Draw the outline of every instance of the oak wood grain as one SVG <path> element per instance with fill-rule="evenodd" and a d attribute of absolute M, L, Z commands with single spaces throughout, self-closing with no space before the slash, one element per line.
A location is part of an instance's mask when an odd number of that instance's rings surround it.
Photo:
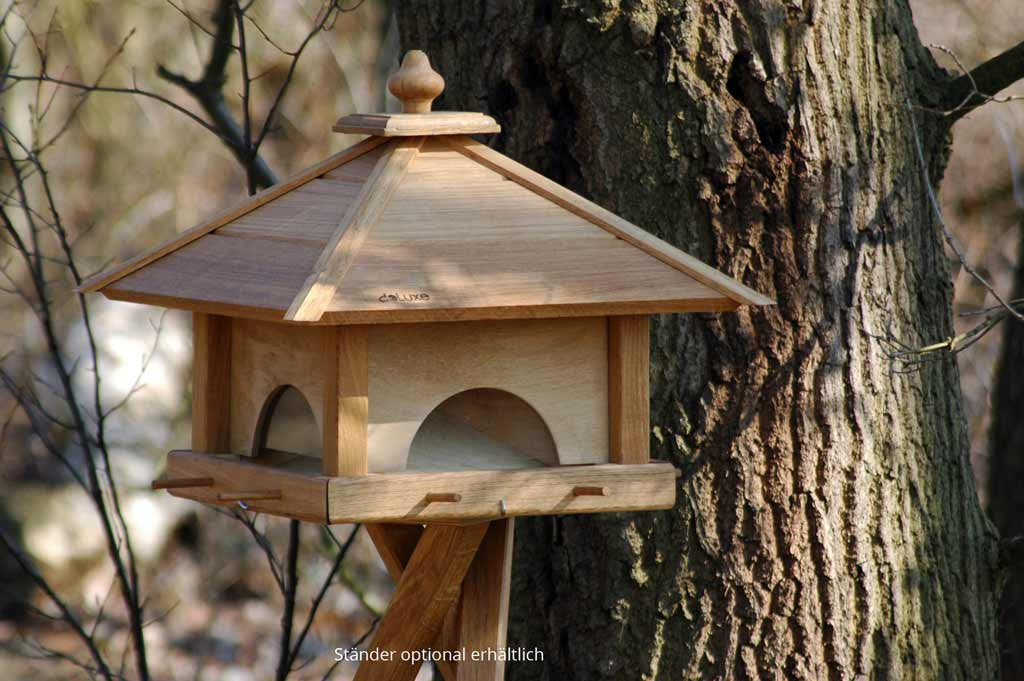
<path fill-rule="evenodd" d="M 231 455 L 202 454 L 189 451 L 173 451 L 168 454 L 166 477 L 171 478 L 198 477 L 214 479 L 210 486 L 170 489 L 172 495 L 210 504 L 237 506 L 237 500 L 220 496 L 242 494 L 251 510 L 318 523 L 326 523 L 326 484 L 328 479 L 319 474 L 319 461 L 305 457 L 298 457 L 272 466 Z M 279 498 L 249 500 L 245 493 L 279 491 Z"/>
<path fill-rule="evenodd" d="M 226 452 L 230 445 L 230 421 L 231 319 L 222 316 L 194 313 L 193 318 L 193 356 L 192 449 L 199 452 Z"/>
<path fill-rule="evenodd" d="M 489 651 L 501 652 L 506 644 L 513 550 L 514 518 L 492 521 L 462 584 L 461 597 L 457 606 L 459 641 L 459 648 L 466 651 L 468 657 L 457 665 L 457 681 L 504 681 L 505 663 L 488 655 Z M 472 659 L 474 650 L 483 654 L 479 660 Z"/>
<path fill-rule="evenodd" d="M 324 447 L 323 470 L 325 475 L 365 475 L 368 470 L 368 413 L 369 412 L 367 330 L 364 326 L 332 328 L 327 335 L 327 344 L 323 359 L 325 363 L 326 385 L 324 400 Z"/>
<path fill-rule="evenodd" d="M 649 381 L 650 363 L 649 317 L 638 315 L 634 316 L 614 316 L 608 318 L 608 357 L 609 453 L 611 462 L 626 464 L 648 463 L 650 444 L 650 423 L 649 408 L 650 394 Z"/>
<path fill-rule="evenodd" d="M 774 301 L 652 235 L 622 218 L 475 140 L 462 136 L 440 137 L 454 149 L 493 169 L 513 181 L 583 217 L 650 255 L 745 305 L 772 305 Z"/>
<path fill-rule="evenodd" d="M 632 465 L 610 464 L 504 471 L 469 471 L 430 473 L 375 474 L 363 476 L 329 478 L 328 497 L 330 523 L 373 522 L 428 523 L 432 522 L 453 523 L 493 519 L 505 516 L 566 514 L 668 509 L 675 504 L 676 475 L 674 467 L 664 462 Z M 428 503 L 425 495 L 439 492 L 458 494 L 462 500 L 450 503 Z M 578 486 L 608 488 L 607 496 L 573 496 L 573 489 Z"/>
<path fill-rule="evenodd" d="M 285 314 L 285 319 L 292 321 L 318 321 L 334 296 L 336 288 L 354 262 L 363 243 L 383 212 L 392 193 L 396 190 L 423 141 L 422 136 L 395 141 L 377 163 L 314 266 L 313 271 L 306 280 Z"/>
<path fill-rule="evenodd" d="M 138 255 L 115 267 L 86 279 L 77 289 L 82 292 L 94 292 L 149 264 L 189 243 L 283 195 L 296 188 L 371 150 L 387 141 L 383 138 L 370 137 L 307 169 L 301 171 L 283 181 L 264 190 L 226 209 L 213 218 L 189 229 L 155 248 Z"/>
<path fill-rule="evenodd" d="M 354 678 L 358 681 L 412 681 L 417 675 L 419 666 L 401 660 L 400 655 L 403 650 L 420 650 L 434 642 L 440 631 L 444 618 L 459 596 L 462 581 L 488 528 L 486 523 L 465 526 L 427 525 L 398 583 L 395 593 L 370 645 L 371 649 L 387 650 L 393 652 L 393 660 L 365 661 L 359 667 Z"/>

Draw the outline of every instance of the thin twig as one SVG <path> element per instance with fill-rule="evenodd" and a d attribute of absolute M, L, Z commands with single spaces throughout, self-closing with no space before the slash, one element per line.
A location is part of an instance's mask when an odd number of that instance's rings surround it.
<path fill-rule="evenodd" d="M 285 590 L 285 585 L 282 573 L 282 568 L 271 543 L 268 537 L 255 526 L 255 516 L 251 517 L 243 511 L 235 509 L 231 509 L 231 515 L 245 526 L 254 540 L 256 541 L 257 545 L 263 552 L 267 560 L 272 575 L 278 587 L 283 594 Z"/>
<path fill-rule="evenodd" d="M 371 623 L 367 630 L 355 641 L 351 644 L 350 648 L 353 649 L 357 648 L 365 642 L 375 630 L 380 620 L 380 617 L 376 617 Z M 328 681 L 333 674 L 340 665 L 342 660 L 338 660 L 333 663 L 323 675 L 321 681 Z"/>
<path fill-rule="evenodd" d="M 235 0 L 220 0 L 214 18 L 216 26 L 208 60 L 200 79 L 192 80 L 183 75 L 175 73 L 160 64 L 157 69 L 158 75 L 163 79 L 183 89 L 193 97 L 213 123 L 208 126 L 213 128 L 248 174 L 251 167 L 256 185 L 261 188 L 276 184 L 277 177 L 259 154 L 259 145 L 253 145 L 240 129 L 224 99 L 223 88 L 227 80 L 226 69 L 231 54 L 240 48 L 232 42 L 232 38 L 236 23 L 235 12 L 236 5 Z"/>
<path fill-rule="evenodd" d="M 285 681 L 291 670 L 291 664 L 292 632 L 294 624 L 294 612 L 298 581 L 298 555 L 300 544 L 300 523 L 296 520 L 289 520 L 289 538 L 285 570 L 284 606 L 281 619 L 280 651 L 276 676 L 276 681 Z"/>
<path fill-rule="evenodd" d="M 88 650 L 98 672 L 109 681 L 113 681 L 114 675 L 108 666 L 93 637 L 86 631 L 77 617 L 60 597 L 45 578 L 35 569 L 28 557 L 24 555 L 4 532 L 0 531 L 0 543 L 20 568 L 46 595 L 49 600 L 58 608 L 63 618 L 77 637 L 81 640 Z"/>
<path fill-rule="evenodd" d="M 346 540 L 338 549 L 331 567 L 311 605 L 309 613 L 303 626 L 292 647 L 288 664 L 288 669 L 293 669 L 303 644 L 313 623 L 319 608 L 327 593 L 334 579 L 339 572 L 350 548 L 353 544 L 361 525 L 356 524 Z M 330 533 L 330 529 L 325 527 L 326 532 Z M 334 537 L 332 532 L 330 537 Z"/>
<path fill-rule="evenodd" d="M 1007 303 L 988 281 L 975 270 L 957 244 L 953 235 L 946 224 L 937 198 L 933 189 L 916 122 L 914 118 L 914 108 L 908 97 L 906 101 L 914 144 L 921 170 L 923 181 L 928 198 L 936 219 L 940 226 L 946 242 L 957 257 L 962 267 L 992 295 L 996 301 L 1006 309 L 1010 315 L 1019 321 L 1024 321 L 1024 316 Z"/>
<path fill-rule="evenodd" d="M 1021 97 L 998 98 L 994 95 L 1024 77 L 1024 42 L 1022 42 L 968 71 L 953 51 L 948 48 L 938 45 L 930 45 L 952 57 L 963 74 L 951 82 L 941 102 L 939 112 L 954 121 L 987 102 L 1010 101 Z"/>

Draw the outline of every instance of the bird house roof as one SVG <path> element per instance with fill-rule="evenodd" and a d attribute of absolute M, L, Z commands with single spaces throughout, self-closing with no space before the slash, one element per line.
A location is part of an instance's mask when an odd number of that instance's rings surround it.
<path fill-rule="evenodd" d="M 231 315 L 314 323 L 366 323 L 733 310 L 740 305 L 771 305 L 771 300 L 608 211 L 461 133 L 495 131 L 498 124 L 482 114 L 417 113 L 348 116 L 335 129 L 374 133 L 370 138 L 256 195 L 167 242 L 83 283 L 81 290 L 103 292 L 108 298 Z"/>

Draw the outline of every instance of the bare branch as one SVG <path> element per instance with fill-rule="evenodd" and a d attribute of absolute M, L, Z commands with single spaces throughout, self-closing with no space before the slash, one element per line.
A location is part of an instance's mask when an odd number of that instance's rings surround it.
<path fill-rule="evenodd" d="M 955 121 L 979 106 L 992 101 L 996 101 L 994 95 L 1024 77 L 1024 41 L 968 71 L 956 60 L 963 74 L 951 82 L 939 105 L 947 111 L 950 118 Z M 935 46 L 948 54 L 953 53 L 946 48 Z"/>
<path fill-rule="evenodd" d="M 19 406 L 28 418 L 33 431 L 43 444 L 47 451 L 59 461 L 84 491 L 89 492 L 89 484 L 60 448 L 53 442 L 49 435 L 49 430 L 44 424 L 39 422 L 34 402 L 7 371 L 0 369 L 0 380 Z"/>
<path fill-rule="evenodd" d="M 213 123 L 205 125 L 216 132 L 245 170 L 252 167 L 252 174 L 257 187 L 267 187 L 277 183 L 277 177 L 258 153 L 258 145 L 253 147 L 238 125 L 227 106 L 223 94 L 224 85 L 227 80 L 226 69 L 231 53 L 239 48 L 231 42 L 235 25 L 234 0 L 220 0 L 214 17 L 216 24 L 215 34 L 209 58 L 200 80 L 193 80 L 173 72 L 159 64 L 156 71 L 160 77 L 182 88 L 194 98 Z"/>
<path fill-rule="evenodd" d="M 282 576 L 282 568 L 271 543 L 268 537 L 255 526 L 255 516 L 251 517 L 243 511 L 231 509 L 230 515 L 243 524 L 264 554 L 267 559 L 272 575 L 282 593 L 285 591 L 284 580 Z"/>
<path fill-rule="evenodd" d="M 189 22 L 191 24 L 210 37 L 217 38 L 217 36 L 214 32 L 207 28 L 190 13 L 182 7 L 174 3 L 173 0 L 166 0 L 167 4 L 169 5 L 185 17 Z"/>
<path fill-rule="evenodd" d="M 289 541 L 284 575 L 285 579 L 284 606 L 281 621 L 282 626 L 278 664 L 275 677 L 276 681 L 285 681 L 291 670 L 291 663 L 292 633 L 298 581 L 298 555 L 300 543 L 300 523 L 296 520 L 289 520 Z"/>
<path fill-rule="evenodd" d="M 331 567 L 312 603 L 310 610 L 303 627 L 296 639 L 291 651 L 288 663 L 288 669 L 293 669 L 303 644 L 312 625 L 321 604 L 334 579 L 339 572 L 350 548 L 353 544 L 362 525 L 356 524 L 346 540 L 339 548 Z M 325 530 L 335 542 L 337 541 L 329 527 L 324 526 Z"/>
<path fill-rule="evenodd" d="M 0 220 L 24 259 L 38 299 L 38 306 L 34 309 L 44 335 L 47 349 L 74 426 L 74 432 L 84 454 L 88 492 L 101 523 L 108 553 L 118 578 L 121 594 L 129 619 L 132 643 L 139 680 L 146 681 L 150 678 L 143 631 L 138 578 L 134 553 L 127 535 L 127 530 L 110 473 L 109 455 L 105 448 L 100 448 L 99 455 L 103 459 L 113 507 L 113 512 L 108 503 L 88 425 L 77 400 L 70 372 L 62 353 L 48 295 L 38 239 L 39 231 L 27 194 L 23 170 L 14 160 L 10 140 L 17 137 L 5 126 L 0 126 L 0 144 L 13 175 L 22 212 L 28 224 L 31 249 L 20 236 L 6 210 L 0 208 Z M 127 554 L 126 558 L 121 553 L 123 544 Z M 124 541 L 118 537 L 119 531 Z"/>
<path fill-rule="evenodd" d="M 94 639 L 84 628 L 79 620 L 46 580 L 34 567 L 28 557 L 24 555 L 4 532 L 0 531 L 0 543 L 21 569 L 47 596 L 50 601 L 58 608 L 64 620 L 75 634 L 86 646 L 94 662 L 96 668 L 103 677 L 109 681 L 113 681 L 114 676 L 107 664 Z"/>
<path fill-rule="evenodd" d="M 248 191 L 250 196 L 255 194 L 258 190 L 256 174 L 255 161 L 258 150 L 252 144 L 251 90 L 251 83 L 245 27 L 244 14 L 240 7 L 234 2 L 234 14 L 239 40 L 239 58 L 241 67 L 243 87 L 242 98 L 243 122 L 243 137 L 245 148 L 249 151 L 245 164 Z"/>
<path fill-rule="evenodd" d="M 333 25 L 334 20 L 338 13 L 344 11 L 350 11 L 355 8 L 342 8 L 338 5 L 337 0 L 331 0 L 324 4 L 319 12 L 312 28 L 294 52 L 290 53 L 292 57 L 288 70 L 266 115 L 264 123 L 254 144 L 257 150 L 271 130 L 278 109 L 292 81 L 299 61 L 303 53 L 312 40 L 317 34 Z"/>
<path fill-rule="evenodd" d="M 957 257 L 964 270 L 983 286 L 993 297 L 1011 316 L 1019 321 L 1024 321 L 1024 316 L 1010 305 L 1003 298 L 994 288 L 968 261 L 945 222 L 942 211 L 932 185 L 917 126 L 914 116 L 914 108 L 908 98 L 906 104 L 908 111 L 912 134 L 926 192 L 935 217 L 940 226 L 947 244 Z"/>
<path fill-rule="evenodd" d="M 375 630 L 380 620 L 380 617 L 376 617 L 371 623 L 367 630 L 355 641 L 351 644 L 350 648 L 357 648 L 365 642 Z M 331 667 L 326 671 L 322 677 L 322 681 L 328 681 L 340 664 L 340 660 L 333 663 Z"/>

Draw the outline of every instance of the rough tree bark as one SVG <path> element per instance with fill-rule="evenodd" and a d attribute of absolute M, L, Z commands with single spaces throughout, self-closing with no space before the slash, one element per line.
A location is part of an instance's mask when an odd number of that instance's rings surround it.
<path fill-rule="evenodd" d="M 1024 544 L 1024 415 L 1024 324 L 1009 320 L 1004 323 L 1002 346 L 995 374 L 995 384 L 992 396 L 992 423 L 989 435 L 990 464 L 988 490 L 988 511 L 1000 534 L 1005 538 L 1003 554 L 1005 568 L 1003 593 L 1000 605 L 1000 641 L 1002 656 L 1002 681 L 1024 681 Z M 1024 298 L 1024 237 L 1019 247 L 1012 299 Z"/>
<path fill-rule="evenodd" d="M 616 517 L 564 517 L 523 522 L 518 537 L 511 640 L 544 649 L 547 663 L 511 667 L 510 679 L 990 679 L 996 676 L 996 536 L 980 510 L 969 466 L 957 371 L 951 360 L 908 374 L 894 374 L 882 338 L 889 334 L 911 345 L 951 335 L 951 283 L 936 224 L 928 208 L 905 101 L 939 103 L 946 78 L 920 43 L 905 1 L 665 2 L 650 0 L 501 1 L 415 0 L 399 5 L 403 49 L 425 48 L 449 85 L 436 108 L 482 110 L 497 116 L 505 128 L 493 145 L 778 300 L 774 308 L 720 315 L 661 316 L 652 327 L 652 411 L 654 454 L 683 466 L 679 503 L 672 512 Z M 948 127 L 937 115 L 917 116 L 932 178 L 941 178 L 948 150 Z"/>

